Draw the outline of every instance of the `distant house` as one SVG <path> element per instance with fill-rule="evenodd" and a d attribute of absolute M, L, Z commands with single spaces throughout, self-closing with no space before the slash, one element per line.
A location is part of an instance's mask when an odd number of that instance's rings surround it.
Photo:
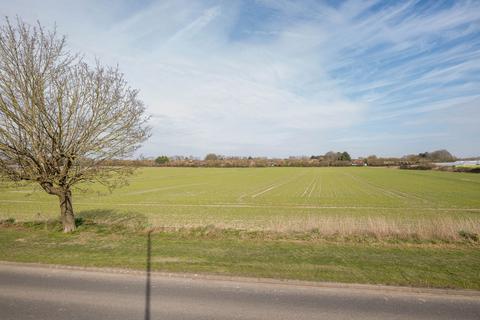
<path fill-rule="evenodd" d="M 367 166 L 367 163 L 362 159 L 353 159 L 351 165 L 354 166 Z"/>

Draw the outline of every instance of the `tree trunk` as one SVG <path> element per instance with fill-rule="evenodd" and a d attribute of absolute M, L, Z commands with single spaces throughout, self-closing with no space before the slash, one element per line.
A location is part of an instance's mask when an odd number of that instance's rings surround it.
<path fill-rule="evenodd" d="M 72 203 L 72 195 L 70 190 L 65 190 L 60 193 L 59 197 L 61 212 L 61 219 L 64 231 L 66 233 L 74 231 L 76 229 L 75 220 Z"/>

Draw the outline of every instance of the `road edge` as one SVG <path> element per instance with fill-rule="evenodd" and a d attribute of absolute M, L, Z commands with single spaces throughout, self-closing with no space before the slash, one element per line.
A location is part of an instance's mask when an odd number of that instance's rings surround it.
<path fill-rule="evenodd" d="M 391 293 L 430 294 L 444 296 L 480 297 L 480 291 L 469 289 L 434 288 L 418 287 L 396 286 L 372 284 L 347 283 L 333 282 L 322 282 L 298 280 L 233 276 L 201 273 L 177 273 L 173 272 L 151 271 L 151 277 L 160 277 L 197 280 L 223 281 L 244 283 L 277 285 L 331 289 L 340 289 L 368 291 L 382 293 Z M 145 270 L 102 267 L 92 267 L 37 263 L 27 262 L 16 262 L 0 260 L 0 265 L 36 268 L 53 269 L 68 270 L 103 273 L 133 275 L 145 275 Z"/>

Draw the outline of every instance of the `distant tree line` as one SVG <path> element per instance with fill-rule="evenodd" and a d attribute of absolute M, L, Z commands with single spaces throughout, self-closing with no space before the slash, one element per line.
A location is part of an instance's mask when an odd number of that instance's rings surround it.
<path fill-rule="evenodd" d="M 451 154 L 451 153 L 444 149 L 440 150 L 437 150 L 432 152 L 428 152 L 420 153 L 417 155 L 408 155 L 404 157 L 404 158 L 419 162 L 448 162 L 455 161 L 457 158 Z"/>
<path fill-rule="evenodd" d="M 315 156 L 313 155 L 309 158 L 312 159 L 322 160 L 335 161 L 351 161 L 351 157 L 348 152 L 344 151 L 345 152 L 339 152 L 330 151 L 325 154 L 326 155 L 321 155 Z"/>
<path fill-rule="evenodd" d="M 291 156 L 287 158 L 280 158 L 228 156 L 212 153 L 208 153 L 203 159 L 191 156 L 170 156 L 162 155 L 155 158 L 147 158 L 141 157 L 136 160 L 111 161 L 110 165 L 118 165 L 125 164 L 137 166 L 191 167 L 318 167 L 359 166 L 380 166 L 410 168 L 416 169 L 422 167 L 426 168 L 437 162 L 446 162 L 455 161 L 456 157 L 446 150 L 438 150 L 431 152 L 427 152 L 399 157 L 378 157 L 375 155 L 353 159 L 347 151 L 340 152 L 330 151 L 322 155 L 300 156 Z"/>
<path fill-rule="evenodd" d="M 155 167 L 204 167 L 237 168 L 260 167 L 334 167 L 357 166 L 386 167 L 391 167 L 403 169 L 422 170 L 431 170 L 467 172 L 480 172 L 479 168 L 468 168 L 460 166 L 438 166 L 434 164 L 438 162 L 451 162 L 457 160 L 480 160 L 480 158 L 472 158 L 458 159 L 449 152 L 445 150 L 438 150 L 431 152 L 426 152 L 408 155 L 401 157 L 378 157 L 374 155 L 352 159 L 348 152 L 336 152 L 330 151 L 323 155 L 301 156 L 291 156 L 287 158 L 280 158 L 227 156 L 211 153 L 207 154 L 203 159 L 198 157 L 190 156 L 167 156 L 163 155 L 155 158 L 146 158 L 142 156 L 135 160 L 111 160 L 105 165 L 120 166 Z"/>

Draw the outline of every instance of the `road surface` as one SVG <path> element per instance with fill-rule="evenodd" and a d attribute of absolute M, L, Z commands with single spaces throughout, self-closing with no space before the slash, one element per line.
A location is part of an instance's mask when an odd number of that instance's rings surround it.
<path fill-rule="evenodd" d="M 148 278 L 146 273 L 129 273 L 46 267 L 18 264 L 0 263 L 0 320 L 19 319 L 116 319 L 256 319 L 454 319 L 480 319 L 480 293 L 427 290 L 412 292 L 407 289 L 400 289 L 370 286 L 316 285 L 247 280 L 236 278 L 229 279 L 195 276 L 152 274 Z"/>

